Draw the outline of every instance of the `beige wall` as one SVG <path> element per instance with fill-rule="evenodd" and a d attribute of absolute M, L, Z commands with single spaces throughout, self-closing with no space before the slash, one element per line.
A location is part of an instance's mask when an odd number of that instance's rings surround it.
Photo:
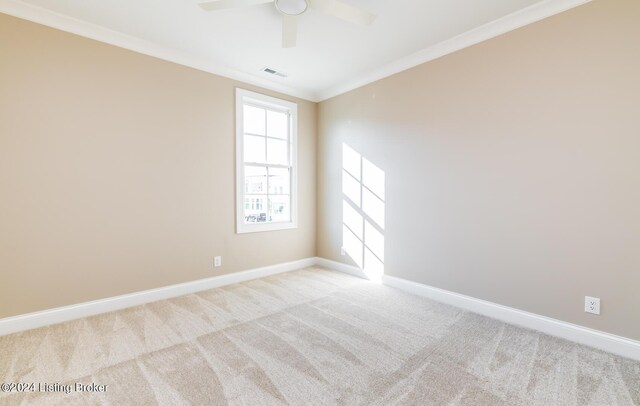
<path fill-rule="evenodd" d="M 319 104 L 284 97 L 299 102 L 299 228 L 295 230 L 239 235 L 234 234 L 234 87 L 261 90 L 226 79 L 2 15 L 0 19 L 0 318 L 197 279 L 317 255 L 349 263 L 341 254 L 341 146 L 344 141 L 386 172 L 385 273 L 640 340 L 640 171 L 640 80 L 640 3 L 634 0 L 597 0 L 589 4 L 383 80 Z M 581 302 L 586 294 L 602 297 L 603 315 L 584 315 Z M 212 269 L 212 256 L 223 255 L 223 268 Z"/>
<path fill-rule="evenodd" d="M 385 273 L 391 275 L 640 340 L 640 3 L 636 0 L 599 0 L 321 103 L 319 106 L 319 178 L 318 256 L 348 262 L 340 253 L 342 204 L 340 165 L 341 145 L 344 141 L 386 172 Z M 582 312 L 585 294 L 602 298 L 602 316 L 589 315 Z"/>
<path fill-rule="evenodd" d="M 168 285 L 308 257 L 315 256 L 316 148 L 316 104 L 284 97 L 299 103 L 299 228 L 295 230 L 235 235 L 234 99 L 236 86 L 259 90 L 234 81 L 142 55 L 0 14 L 0 318 L 14 315 Z M 212 268 L 213 255 L 223 255 L 223 268 Z"/>

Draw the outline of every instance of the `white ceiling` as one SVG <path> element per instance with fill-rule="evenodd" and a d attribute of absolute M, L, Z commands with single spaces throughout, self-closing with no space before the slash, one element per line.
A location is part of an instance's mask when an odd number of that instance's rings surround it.
<path fill-rule="evenodd" d="M 373 24 L 367 28 L 353 25 L 310 9 L 299 18 L 297 48 L 281 48 L 281 16 L 271 4 L 213 12 L 204 12 L 194 0 L 0 0 L 0 11 L 157 56 L 316 101 L 327 98 L 356 86 L 465 46 L 464 41 L 454 41 L 470 31 L 477 33 L 476 38 L 467 38 L 468 45 L 577 5 L 589 0 L 420 0 L 342 0 L 347 3 L 363 8 L 378 15 Z M 287 74 L 287 79 L 260 72 L 265 65 Z M 449 44 L 450 51 L 443 49 L 428 57 L 428 51 L 437 49 L 439 44 Z M 126 34 L 112 40 L 106 37 L 108 32 Z M 30 11 L 16 11 L 23 6 L 38 6 Z M 106 27 L 100 35 L 86 32 Z M 422 53 L 422 61 L 411 57 Z"/>

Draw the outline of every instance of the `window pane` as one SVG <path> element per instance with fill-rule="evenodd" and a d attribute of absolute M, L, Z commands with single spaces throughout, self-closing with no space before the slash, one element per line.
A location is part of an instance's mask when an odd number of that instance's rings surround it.
<path fill-rule="evenodd" d="M 285 139 L 289 138 L 288 137 L 288 116 L 286 113 L 271 111 L 267 111 L 267 136 Z"/>
<path fill-rule="evenodd" d="M 245 195 L 245 208 L 244 215 L 246 223 L 262 223 L 267 221 L 267 195 Z"/>
<path fill-rule="evenodd" d="M 265 163 L 265 138 L 260 136 L 244 135 L 244 161 L 247 162 L 261 163 Z"/>
<path fill-rule="evenodd" d="M 289 165 L 288 152 L 288 141 L 281 140 L 267 139 L 267 153 L 268 163 L 273 164 Z"/>
<path fill-rule="evenodd" d="M 247 105 L 244 105 L 243 113 L 244 127 L 244 132 L 249 133 L 261 135 L 265 135 L 265 110 L 263 109 Z"/>
<path fill-rule="evenodd" d="M 266 168 L 262 167 L 245 166 L 244 174 L 245 178 L 245 193 L 251 194 L 255 194 L 266 193 L 267 187 L 267 173 Z"/>
<path fill-rule="evenodd" d="M 290 168 L 269 168 L 269 194 L 290 194 Z"/>
<path fill-rule="evenodd" d="M 269 216 L 268 221 L 277 222 L 287 222 L 291 220 L 290 205 L 290 196 L 287 195 L 283 196 L 269 196 L 269 210 L 268 212 Z"/>

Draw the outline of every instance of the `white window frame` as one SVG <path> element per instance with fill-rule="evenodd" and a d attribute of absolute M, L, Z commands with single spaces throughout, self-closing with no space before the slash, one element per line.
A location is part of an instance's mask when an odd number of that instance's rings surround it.
<path fill-rule="evenodd" d="M 246 233 L 281 230 L 297 228 L 297 119 L 297 104 L 289 101 L 284 100 L 239 88 L 236 88 L 236 230 L 237 234 Z M 285 222 L 245 223 L 244 214 L 244 198 L 245 194 L 244 187 L 244 120 L 243 113 L 245 102 L 261 107 L 287 112 L 289 116 L 290 135 L 290 149 L 291 183 L 290 187 L 291 205 L 291 221 Z"/>

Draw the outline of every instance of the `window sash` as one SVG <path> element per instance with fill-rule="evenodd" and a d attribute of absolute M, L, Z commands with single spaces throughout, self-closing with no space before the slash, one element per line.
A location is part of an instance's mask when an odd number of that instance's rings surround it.
<path fill-rule="evenodd" d="M 268 216 L 271 209 L 269 206 L 269 197 L 278 196 L 284 196 L 288 197 L 289 211 L 289 219 L 287 220 L 272 221 L 263 222 L 268 224 L 281 223 L 286 223 L 291 222 L 292 218 L 291 208 L 293 204 L 292 183 L 292 177 L 293 167 L 289 165 L 249 164 L 245 163 L 243 166 L 243 171 L 247 167 L 253 167 L 266 168 L 266 192 L 260 193 L 246 191 L 246 176 L 243 172 L 244 179 L 243 180 L 244 188 L 243 186 L 244 209 L 242 215 L 245 224 L 255 224 L 247 220 L 247 217 L 253 215 L 253 213 L 247 213 L 247 210 L 252 211 L 258 210 L 261 211 L 265 211 Z M 288 169 L 288 187 L 289 193 L 274 193 L 270 192 L 271 188 L 270 181 L 271 176 L 269 173 L 269 168 L 284 169 Z M 249 208 L 246 207 L 246 198 L 252 199 L 257 196 L 263 196 L 266 201 L 266 206 L 259 209 L 254 205 L 252 200 Z"/>

